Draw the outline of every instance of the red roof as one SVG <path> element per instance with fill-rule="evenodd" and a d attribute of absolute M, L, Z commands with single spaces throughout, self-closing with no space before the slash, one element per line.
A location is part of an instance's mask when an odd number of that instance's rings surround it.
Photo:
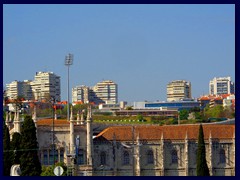
<path fill-rule="evenodd" d="M 136 126 L 134 127 L 135 137 L 139 134 L 139 139 L 146 140 L 160 140 L 162 135 L 163 135 L 164 139 L 170 139 L 174 140 L 181 139 L 181 140 L 186 138 L 186 133 L 189 140 L 190 139 L 198 139 L 198 137 L 199 125 L 173 125 L 169 126 Z M 225 139 L 233 138 L 235 130 L 235 125 L 203 125 L 204 135 L 204 139 L 208 139 L 211 133 L 212 138 Z M 132 126 L 119 126 L 115 127 L 110 127 L 106 129 L 97 135 L 96 138 L 101 137 L 102 137 L 108 140 L 113 140 L 115 135 L 116 140 L 127 141 L 131 141 L 133 135 L 132 130 Z"/>
<path fill-rule="evenodd" d="M 53 122 L 53 119 L 40 119 L 42 120 L 38 120 L 37 123 L 38 127 L 39 125 L 42 126 L 40 125 L 45 126 L 43 125 L 48 126 L 50 125 L 51 126 Z M 54 126 L 56 126 L 69 125 L 69 121 L 67 120 L 61 119 L 57 119 L 59 120 L 54 120 Z"/>

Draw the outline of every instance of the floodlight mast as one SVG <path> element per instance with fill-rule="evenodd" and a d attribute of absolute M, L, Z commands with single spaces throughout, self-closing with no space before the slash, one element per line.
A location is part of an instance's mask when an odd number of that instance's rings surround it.
<path fill-rule="evenodd" d="M 69 107 L 69 68 L 71 64 L 72 66 L 73 62 L 73 54 L 70 54 L 70 53 L 66 56 L 65 57 L 65 64 L 67 67 L 68 72 L 67 73 L 67 120 L 69 120 L 69 110 L 70 112 Z"/>

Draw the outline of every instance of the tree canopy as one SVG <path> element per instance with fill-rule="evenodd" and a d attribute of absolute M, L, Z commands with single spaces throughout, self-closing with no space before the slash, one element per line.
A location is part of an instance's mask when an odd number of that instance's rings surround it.
<path fill-rule="evenodd" d="M 30 116 L 26 116 L 26 117 L 23 123 L 21 132 L 22 138 L 21 142 L 22 156 L 21 154 L 20 162 L 21 176 L 40 176 L 41 172 L 41 165 L 38 156 L 38 144 L 36 134 L 36 128 L 34 123 Z"/>

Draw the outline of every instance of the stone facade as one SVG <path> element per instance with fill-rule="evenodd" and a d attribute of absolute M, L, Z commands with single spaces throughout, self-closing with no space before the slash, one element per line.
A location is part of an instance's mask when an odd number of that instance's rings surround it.
<path fill-rule="evenodd" d="M 88 112 L 87 120 L 82 119 L 80 123 L 73 119 L 72 114 L 70 121 L 54 119 L 48 119 L 36 120 L 36 114 L 33 118 L 37 128 L 37 137 L 39 145 L 39 157 L 42 165 L 51 165 L 55 162 L 65 162 L 70 170 L 72 170 L 71 175 L 82 176 L 142 176 L 196 176 L 196 162 L 198 133 L 199 125 L 183 125 L 161 126 L 148 125 L 144 126 L 115 126 L 106 128 L 96 136 L 93 136 L 91 109 Z M 207 163 L 212 176 L 235 176 L 235 125 L 210 125 L 203 125 L 205 141 Z M 13 126 L 18 126 L 17 117 Z M 13 127 L 9 125 L 12 129 L 11 134 L 15 132 Z M 7 119 L 6 123 L 10 124 Z M 77 119 L 79 120 L 79 114 Z"/>

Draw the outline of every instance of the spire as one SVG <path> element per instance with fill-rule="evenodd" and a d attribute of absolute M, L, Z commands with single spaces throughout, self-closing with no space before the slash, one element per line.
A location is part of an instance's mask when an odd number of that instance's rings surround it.
<path fill-rule="evenodd" d="M 164 139 L 163 130 L 161 136 L 161 141 L 165 140 Z"/>
<path fill-rule="evenodd" d="M 37 115 L 36 110 L 36 106 L 34 106 L 34 110 L 32 116 L 33 121 L 36 122 L 37 118 L 37 117 L 36 113 Z"/>
<path fill-rule="evenodd" d="M 14 115 L 14 122 L 17 118 L 17 112 L 15 110 Z"/>
<path fill-rule="evenodd" d="M 185 141 L 186 140 L 188 140 L 188 131 L 186 131 Z"/>
<path fill-rule="evenodd" d="M 92 139 L 92 134 L 91 119 L 92 119 L 91 114 L 91 107 L 90 103 L 88 107 L 87 122 L 86 126 L 87 130 L 87 164 L 91 166 L 92 166 L 92 148 L 93 144 Z"/>
<path fill-rule="evenodd" d="M 56 108 L 54 108 L 54 112 L 55 112 L 54 116 L 54 120 L 57 120 L 57 112 Z"/>
<path fill-rule="evenodd" d="M 82 110 L 81 115 L 81 119 L 80 124 L 84 124 L 84 114 L 85 110 Z"/>
<path fill-rule="evenodd" d="M 17 114 L 16 121 L 20 121 L 19 116 L 19 111 L 17 111 Z"/>
<path fill-rule="evenodd" d="M 12 121 L 12 116 L 10 110 L 9 113 L 9 121 Z"/>
<path fill-rule="evenodd" d="M 73 110 L 71 105 L 71 109 L 70 120 L 73 120 Z"/>
<path fill-rule="evenodd" d="M 80 124 L 80 121 L 79 112 L 78 110 L 77 117 L 77 124 Z"/>
<path fill-rule="evenodd" d="M 91 121 L 92 115 L 91 109 L 91 105 L 89 103 L 87 116 L 87 121 Z"/>
<path fill-rule="evenodd" d="M 71 105 L 71 109 L 70 122 L 70 153 L 73 154 L 74 152 L 74 125 L 73 116 L 72 107 Z"/>
<path fill-rule="evenodd" d="M 5 122 L 9 122 L 9 119 L 8 112 L 6 112 Z"/>
<path fill-rule="evenodd" d="M 135 163 L 136 161 L 135 174 L 136 176 L 140 176 L 141 175 L 140 170 L 140 143 L 139 138 L 139 134 L 138 132 L 136 139 L 136 144 L 135 148 L 136 146 L 135 153 Z"/>
<path fill-rule="evenodd" d="M 19 117 L 19 111 L 17 111 L 16 115 L 16 119 L 14 121 L 14 132 L 16 132 L 20 133 L 21 131 L 20 127 L 21 129 L 21 123 Z"/>

